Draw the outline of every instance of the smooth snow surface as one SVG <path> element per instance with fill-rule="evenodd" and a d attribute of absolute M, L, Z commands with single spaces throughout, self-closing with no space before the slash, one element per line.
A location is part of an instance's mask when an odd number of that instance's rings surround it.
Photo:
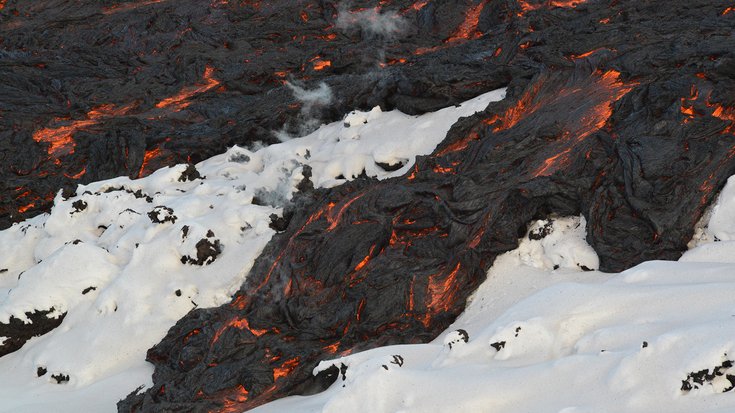
<path fill-rule="evenodd" d="M 114 412 L 116 402 L 139 386 L 149 386 L 152 367 L 144 361 L 146 350 L 156 344 L 173 324 L 193 308 L 217 306 L 226 303 L 243 282 L 254 261 L 275 232 L 268 226 L 271 214 L 279 214 L 302 178 L 303 165 L 311 166 L 315 186 L 335 186 L 364 172 L 382 179 L 402 175 L 411 168 L 416 156 L 430 153 L 460 116 L 469 116 L 505 96 L 502 89 L 479 96 L 461 105 L 421 116 L 409 116 L 396 111 L 383 113 L 380 109 L 350 113 L 345 120 L 324 126 L 308 136 L 256 150 L 235 147 L 195 166 L 204 179 L 181 180 L 186 165 L 165 168 L 141 180 L 119 178 L 78 187 L 76 196 L 64 201 L 58 194 L 51 214 L 40 216 L 0 232 L 0 271 L 0 298 L 0 323 L 14 317 L 27 320 L 25 313 L 53 308 L 56 315 L 67 314 L 60 327 L 45 335 L 28 341 L 21 350 L 0 358 L 0 412 Z M 204 242 L 222 254 L 198 261 L 197 244 Z M 405 165 L 394 172 L 387 172 L 376 163 Z M 69 375 L 69 381 L 58 385 L 51 375 Z M 42 377 L 37 376 L 38 367 L 48 370 Z"/>

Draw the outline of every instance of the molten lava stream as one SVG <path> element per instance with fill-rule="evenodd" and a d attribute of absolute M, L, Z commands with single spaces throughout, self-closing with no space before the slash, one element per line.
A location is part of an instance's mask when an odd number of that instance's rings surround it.
<path fill-rule="evenodd" d="M 464 20 L 455 31 L 444 43 L 452 43 L 461 40 L 468 40 L 480 37 L 481 33 L 477 31 L 480 16 L 484 8 L 489 2 L 489 0 L 481 0 L 478 4 L 470 8 L 466 11 Z"/>
<path fill-rule="evenodd" d="M 522 12 L 517 14 L 521 18 L 525 13 L 545 7 L 574 8 L 581 4 L 585 3 L 588 0 L 552 0 L 540 2 L 536 4 L 532 4 L 527 0 L 518 0 L 519 5 L 521 6 Z"/>
<path fill-rule="evenodd" d="M 87 112 L 86 119 L 72 121 L 67 124 L 68 120 L 58 119 L 54 123 L 62 123 L 62 125 L 40 129 L 33 133 L 32 137 L 36 142 L 50 144 L 47 148 L 47 153 L 55 162 L 58 166 L 60 163 L 59 158 L 66 155 L 73 154 L 77 143 L 73 140 L 73 134 L 88 127 L 96 125 L 103 119 L 113 117 L 126 115 L 136 106 L 134 103 L 117 108 L 116 105 L 110 104 L 99 105 Z"/>
<path fill-rule="evenodd" d="M 179 93 L 164 99 L 158 102 L 154 107 L 161 109 L 169 109 L 175 112 L 181 111 L 192 104 L 188 100 L 199 94 L 207 92 L 215 88 L 221 84 L 221 82 L 213 77 L 215 68 L 209 65 L 206 65 L 202 81 L 200 84 L 183 88 Z"/>
<path fill-rule="evenodd" d="M 109 15 L 120 12 L 125 12 L 137 9 L 138 8 L 154 4 L 160 3 L 167 0 L 145 0 L 143 1 L 134 1 L 127 3 L 120 3 L 110 6 L 103 8 L 103 14 Z"/>

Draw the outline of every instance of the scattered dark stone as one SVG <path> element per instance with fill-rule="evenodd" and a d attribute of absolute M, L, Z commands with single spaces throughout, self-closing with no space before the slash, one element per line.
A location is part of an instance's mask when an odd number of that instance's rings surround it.
<path fill-rule="evenodd" d="M 73 246 L 74 245 L 77 245 L 83 242 L 79 239 L 76 239 L 71 242 Z"/>
<path fill-rule="evenodd" d="M 130 208 L 126 208 L 125 210 L 121 211 L 120 215 L 121 213 L 127 212 L 132 213 L 137 215 L 141 215 L 140 213 Z"/>
<path fill-rule="evenodd" d="M 303 165 L 302 170 L 302 176 L 303 176 L 302 180 L 298 183 L 296 187 L 298 191 L 302 192 L 313 191 L 314 187 L 312 180 L 311 182 L 312 172 L 312 167 L 309 165 Z"/>
<path fill-rule="evenodd" d="M 404 360 L 402 356 L 400 355 L 393 355 L 392 358 L 391 364 L 394 364 L 400 367 L 402 367 L 404 363 Z"/>
<path fill-rule="evenodd" d="M 499 351 L 505 347 L 506 343 L 506 341 L 501 341 L 499 342 L 492 343 L 489 345 L 497 350 L 495 351 Z"/>
<path fill-rule="evenodd" d="M 345 381 L 346 379 L 346 372 L 348 368 L 347 366 L 341 363 L 340 368 L 340 373 L 342 377 L 342 380 Z"/>
<path fill-rule="evenodd" d="M 56 380 L 57 384 L 60 384 L 68 382 L 70 379 L 70 377 L 71 376 L 60 373 L 55 374 L 51 375 L 51 378 Z"/>
<path fill-rule="evenodd" d="M 179 182 L 193 181 L 197 179 L 203 179 L 199 172 L 193 164 L 189 163 L 184 171 L 183 171 L 178 179 Z"/>
<path fill-rule="evenodd" d="M 642 348 L 647 348 L 649 344 L 648 343 L 647 341 L 643 341 L 642 346 Z"/>
<path fill-rule="evenodd" d="M 522 329 L 520 326 L 515 329 L 515 337 L 518 337 L 519 334 Z"/>
<path fill-rule="evenodd" d="M 342 174 L 340 174 L 336 176 L 335 179 L 339 180 L 343 180 L 346 179 L 344 175 Z"/>
<path fill-rule="evenodd" d="M 588 267 L 584 265 L 580 265 L 579 267 L 584 271 L 590 272 L 588 271 L 593 271 L 593 269 L 591 269 Z"/>
<path fill-rule="evenodd" d="M 269 216 L 271 223 L 270 221 L 269 227 L 273 229 L 278 232 L 282 232 L 287 229 L 291 219 L 291 215 L 284 212 L 284 216 L 279 216 L 276 214 L 272 214 Z"/>
<path fill-rule="evenodd" d="M 75 201 L 71 204 L 74 209 L 71 213 L 72 214 L 79 212 L 80 212 L 86 209 L 88 205 L 85 201 L 80 199 L 80 200 Z"/>
<path fill-rule="evenodd" d="M 319 393 L 330 387 L 339 377 L 342 368 L 343 366 L 346 373 L 346 367 L 343 363 L 339 369 L 336 365 L 333 365 L 328 368 L 308 377 L 294 390 L 294 394 L 306 396 Z"/>
<path fill-rule="evenodd" d="M 405 162 L 399 162 L 395 164 L 389 164 L 381 162 L 376 162 L 376 165 L 380 167 L 382 169 L 387 172 L 392 172 L 401 169 L 405 164 Z"/>
<path fill-rule="evenodd" d="M 228 160 L 231 162 L 240 163 L 246 163 L 250 161 L 250 157 L 246 154 L 242 153 L 237 153 L 239 154 L 234 154 L 230 156 Z"/>
<path fill-rule="evenodd" d="M 445 339 L 445 343 L 451 350 L 455 344 L 462 342 L 467 343 L 469 339 L 469 336 L 466 330 L 462 329 L 458 329 L 451 333 Z"/>
<path fill-rule="evenodd" d="M 553 270 L 558 270 L 560 267 L 560 265 L 556 264 L 553 266 Z"/>
<path fill-rule="evenodd" d="M 209 229 L 206 234 L 206 237 L 210 238 L 215 236 L 214 232 L 210 229 Z"/>
<path fill-rule="evenodd" d="M 77 195 L 76 191 L 70 187 L 66 186 L 62 188 L 62 200 L 66 201 L 67 200 Z"/>
<path fill-rule="evenodd" d="M 61 314 L 58 318 L 49 318 L 48 314 L 54 312 L 54 307 L 48 310 L 29 312 L 25 313 L 28 318 L 31 322 L 27 324 L 18 318 L 11 316 L 8 323 L 0 323 L 0 337 L 6 337 L 0 346 L 0 357 L 13 352 L 21 348 L 26 341 L 33 337 L 44 335 L 60 325 L 65 317 L 66 313 Z"/>
<path fill-rule="evenodd" d="M 109 187 L 102 191 L 104 193 L 109 193 L 113 192 L 122 191 L 133 195 L 137 199 L 145 199 L 149 203 L 153 202 L 153 198 L 147 194 L 143 193 L 141 189 L 138 189 L 134 191 L 128 188 L 122 186 L 120 187 Z"/>
<path fill-rule="evenodd" d="M 1 270 L 0 268 L 0 273 L 4 273 L 10 271 L 6 268 L 2 268 Z"/>
<path fill-rule="evenodd" d="M 157 206 L 147 214 L 151 221 L 154 223 L 160 224 L 168 222 L 175 223 L 178 218 L 174 213 L 173 209 L 165 206 Z"/>
<path fill-rule="evenodd" d="M 467 331 L 463 329 L 459 329 L 455 331 L 460 334 L 460 335 L 463 341 L 466 343 L 469 341 L 469 335 Z"/>
<path fill-rule="evenodd" d="M 715 378 L 724 376 L 726 380 L 729 380 L 730 385 L 722 390 L 723 393 L 731 391 L 735 386 L 735 375 L 729 374 L 733 364 L 733 360 L 725 360 L 718 366 L 716 366 L 711 369 L 705 369 L 694 372 L 690 372 L 684 380 L 682 380 L 681 391 L 688 392 L 694 389 L 698 389 L 707 384 L 711 384 Z"/>
<path fill-rule="evenodd" d="M 190 228 L 188 225 L 184 225 L 181 229 L 182 236 L 182 240 L 187 238 Z"/>
<path fill-rule="evenodd" d="M 178 288 L 175 292 L 175 295 L 178 297 L 182 296 L 182 291 L 179 289 Z"/>
<path fill-rule="evenodd" d="M 218 256 L 222 251 L 222 247 L 220 241 L 216 239 L 212 241 L 208 238 L 202 238 L 196 245 L 197 253 L 196 258 L 187 255 L 181 257 L 181 262 L 185 264 L 197 265 L 201 266 L 204 265 L 208 265 L 215 261 Z M 214 234 L 210 235 L 211 231 L 209 231 L 208 236 L 213 238 Z"/>
<path fill-rule="evenodd" d="M 83 296 L 90 292 L 93 291 L 97 290 L 97 287 L 91 286 L 86 288 L 82 291 Z"/>
<path fill-rule="evenodd" d="M 41 377 L 45 375 L 47 373 L 47 369 L 43 367 L 38 367 L 37 370 L 37 377 Z"/>
<path fill-rule="evenodd" d="M 540 240 L 544 238 L 553 232 L 553 220 L 547 220 L 542 227 L 536 228 L 528 233 L 528 238 L 531 240 Z"/>

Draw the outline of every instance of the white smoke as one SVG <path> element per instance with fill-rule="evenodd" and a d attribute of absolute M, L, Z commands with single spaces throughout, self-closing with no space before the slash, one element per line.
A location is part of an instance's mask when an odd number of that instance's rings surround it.
<path fill-rule="evenodd" d="M 361 30 L 363 37 L 372 38 L 376 37 L 389 40 L 402 33 L 407 27 L 407 21 L 395 11 L 389 11 L 381 12 L 376 9 L 368 9 L 356 11 L 349 11 L 346 6 L 341 5 L 339 9 L 335 26 L 339 29 L 346 31 L 357 29 Z"/>
<path fill-rule="evenodd" d="M 284 83 L 292 92 L 295 99 L 302 104 L 299 117 L 299 127 L 298 136 L 304 136 L 316 129 L 320 125 L 320 121 L 315 115 L 315 111 L 330 104 L 333 99 L 333 94 L 331 89 L 325 82 L 321 82 L 316 89 L 308 89 L 294 81 Z M 275 133 L 277 138 L 282 141 L 285 141 L 294 138 L 285 129 Z"/>
<path fill-rule="evenodd" d="M 308 109 L 317 106 L 325 106 L 332 102 L 333 96 L 331 89 L 325 82 L 321 82 L 317 89 L 308 90 L 303 87 L 291 82 L 286 82 L 286 86 L 291 89 L 296 99 L 303 104 L 303 108 Z"/>

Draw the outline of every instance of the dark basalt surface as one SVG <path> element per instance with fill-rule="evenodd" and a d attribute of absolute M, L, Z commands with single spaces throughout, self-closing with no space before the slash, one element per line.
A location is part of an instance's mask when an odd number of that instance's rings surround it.
<path fill-rule="evenodd" d="M 384 100 L 404 109 L 425 110 L 463 95 L 466 79 L 478 83 L 475 92 L 508 83 L 508 98 L 456 124 L 433 155 L 420 158 L 407 176 L 379 182 L 367 177 L 330 190 L 306 190 L 295 198 L 277 234 L 257 262 L 232 303 L 215 309 L 195 310 L 177 323 L 162 341 L 148 352 L 148 360 L 155 365 L 154 386 L 141 394 L 132 394 L 118 405 L 120 411 L 242 411 L 286 395 L 311 393 L 324 388 L 338 375 L 336 370 L 314 377 L 310 373 L 318 361 L 382 345 L 428 341 L 444 330 L 459 313 L 497 255 L 516 247 L 530 220 L 552 214 L 583 214 L 587 220 L 588 240 L 600 256 L 600 270 L 618 271 L 649 259 L 675 259 L 683 252 L 697 222 L 727 178 L 735 172 L 735 55 L 735 12 L 727 1 L 491 1 L 463 2 L 381 2 L 384 10 L 407 10 L 413 3 L 420 10 L 408 18 L 408 33 L 432 33 L 428 38 L 416 35 L 386 49 L 386 53 L 408 59 L 403 66 L 390 66 L 387 79 L 399 78 L 412 86 L 372 90 L 369 102 Z M 355 77 L 344 71 L 334 74 L 330 86 Z M 477 25 L 462 30 L 463 18 L 477 13 Z M 428 44 L 435 49 L 400 55 Z M 469 33 L 464 39 L 451 37 L 456 32 Z"/>

